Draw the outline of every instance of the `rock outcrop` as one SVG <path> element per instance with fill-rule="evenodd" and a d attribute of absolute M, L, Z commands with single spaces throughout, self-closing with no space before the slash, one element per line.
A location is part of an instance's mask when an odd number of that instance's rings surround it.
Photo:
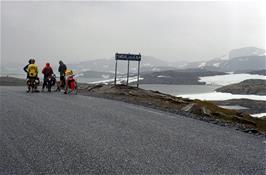
<path fill-rule="evenodd" d="M 223 92 L 235 94 L 245 94 L 262 95 L 266 95 L 266 80 L 256 79 L 249 79 L 236 84 L 233 84 L 221 87 L 221 88 L 216 89 L 216 91 L 221 92 Z"/>

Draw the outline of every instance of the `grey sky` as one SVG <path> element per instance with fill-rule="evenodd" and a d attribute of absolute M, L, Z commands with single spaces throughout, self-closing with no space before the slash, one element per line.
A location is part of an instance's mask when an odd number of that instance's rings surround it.
<path fill-rule="evenodd" d="M 232 49 L 249 46 L 253 46 L 265 49 L 265 2 L 252 0 L 254 1 L 214 2 L 96 2 L 1 2 L 1 63 L 24 62 L 30 57 L 35 57 L 42 60 L 48 60 L 52 62 L 61 59 L 71 62 L 88 60 L 100 58 L 111 58 L 117 52 L 123 52 L 140 53 L 169 61 L 176 61 L 187 60 L 191 61 L 200 60 L 205 60 L 225 54 Z"/>

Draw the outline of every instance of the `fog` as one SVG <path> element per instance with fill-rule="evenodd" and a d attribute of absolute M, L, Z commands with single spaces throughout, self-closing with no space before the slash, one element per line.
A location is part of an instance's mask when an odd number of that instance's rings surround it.
<path fill-rule="evenodd" d="M 227 53 L 232 49 L 250 46 L 265 48 L 265 3 L 258 1 L 193 2 L 82 2 L 1 2 L 1 63 L 22 63 L 26 61 L 31 57 L 35 57 L 38 60 L 56 62 L 60 59 L 69 62 L 75 62 L 103 58 L 112 58 L 116 52 L 135 53 L 140 53 L 143 55 L 153 56 L 166 61 L 188 61 L 207 60 Z"/>

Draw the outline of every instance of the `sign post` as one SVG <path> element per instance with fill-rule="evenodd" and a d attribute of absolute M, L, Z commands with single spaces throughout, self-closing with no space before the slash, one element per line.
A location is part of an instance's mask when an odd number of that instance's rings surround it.
<path fill-rule="evenodd" d="M 140 61 L 138 61 L 138 71 L 137 84 L 137 88 L 139 88 L 139 82 L 140 68 Z"/>
<path fill-rule="evenodd" d="M 139 82 L 140 68 L 141 54 L 128 54 L 116 53 L 115 56 L 116 63 L 115 64 L 115 76 L 114 83 L 116 86 L 117 74 L 117 61 L 120 60 L 124 61 L 128 61 L 127 72 L 127 84 L 128 86 L 129 78 L 129 71 L 130 61 L 138 61 L 138 70 L 137 83 L 137 87 L 139 87 Z"/>
<path fill-rule="evenodd" d="M 116 59 L 115 68 L 115 78 L 114 83 L 116 86 L 116 82 L 117 72 L 117 61 Z"/>
<path fill-rule="evenodd" d="M 127 85 L 128 87 L 129 74 L 129 67 L 130 61 L 128 60 L 127 75 Z"/>

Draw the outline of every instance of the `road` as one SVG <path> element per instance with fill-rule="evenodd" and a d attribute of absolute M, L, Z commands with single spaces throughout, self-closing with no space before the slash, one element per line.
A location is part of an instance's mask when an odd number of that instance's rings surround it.
<path fill-rule="evenodd" d="M 239 174 L 266 174 L 265 167 L 265 138 L 244 133 L 236 130 L 181 116 L 121 102 L 85 96 L 71 96 L 60 93 L 26 93 L 24 87 L 0 87 L 1 91 L 0 136 L 0 174 L 110 174 Z"/>

